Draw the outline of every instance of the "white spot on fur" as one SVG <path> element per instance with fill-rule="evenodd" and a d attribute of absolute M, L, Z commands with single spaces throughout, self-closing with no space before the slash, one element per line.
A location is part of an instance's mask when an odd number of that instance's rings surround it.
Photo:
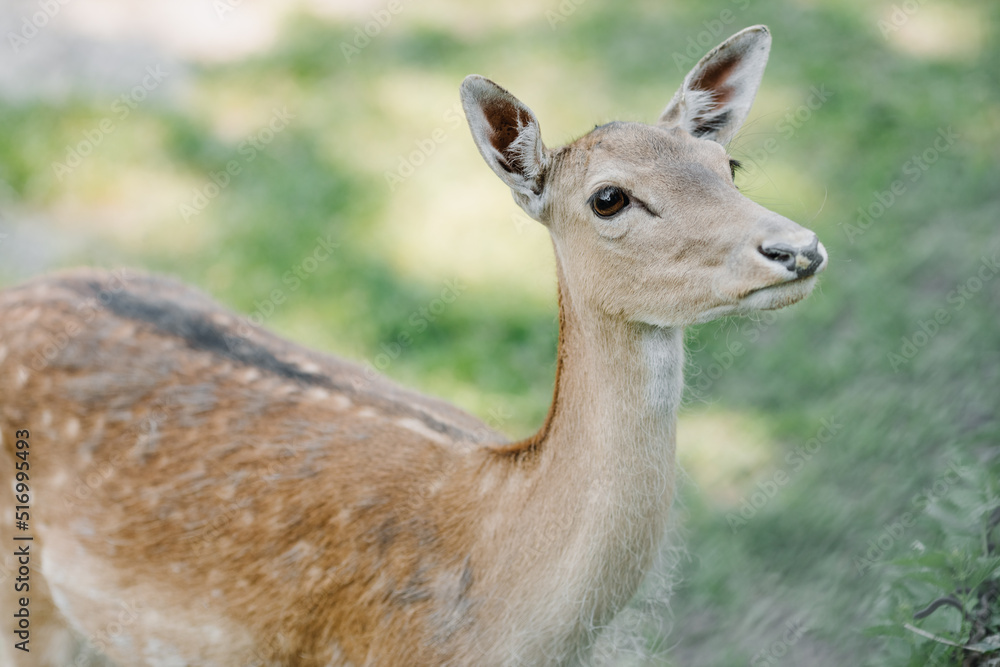
<path fill-rule="evenodd" d="M 187 667 L 188 661 L 172 646 L 168 645 L 156 638 L 151 638 L 146 641 L 144 652 L 144 656 L 146 663 L 152 667 Z"/>
<path fill-rule="evenodd" d="M 427 487 L 426 491 L 428 496 L 432 496 L 437 494 L 444 486 L 444 477 L 438 475 Z"/>
<path fill-rule="evenodd" d="M 57 469 L 58 471 L 52 476 L 51 481 L 53 488 L 59 489 L 65 484 L 69 477 L 68 472 L 64 469 Z M 1 449 L 3 444 L 2 439 L 2 434 L 0 434 L 0 447 Z"/>
<path fill-rule="evenodd" d="M 397 424 L 414 432 L 428 439 L 441 444 L 447 444 L 450 442 L 440 434 L 432 430 L 418 420 L 413 418 L 401 418 L 396 420 Z"/>
<path fill-rule="evenodd" d="M 27 382 L 29 375 L 28 370 L 22 366 L 18 368 L 16 375 L 15 387 L 19 389 L 24 387 Z"/>
<path fill-rule="evenodd" d="M 315 363 L 307 361 L 297 362 L 299 367 L 301 371 L 311 374 L 315 374 L 321 371 L 321 367 Z"/>
<path fill-rule="evenodd" d="M 75 521 L 71 524 L 71 530 L 80 535 L 90 537 L 94 535 L 95 533 L 94 527 L 90 520 L 85 518 L 82 518 Z"/>
<path fill-rule="evenodd" d="M 313 387 L 304 392 L 304 397 L 310 400 L 321 401 L 330 398 L 330 393 L 325 389 L 318 387 Z"/>
<path fill-rule="evenodd" d="M 8 349 L 7 346 L 0 344 L 0 363 L 2 363 L 6 358 L 8 353 Z"/>
<path fill-rule="evenodd" d="M 77 439 L 80 432 L 80 423 L 78 419 L 72 416 L 66 423 L 64 427 L 64 435 L 67 440 L 71 441 Z"/>
<path fill-rule="evenodd" d="M 334 408 L 341 410 L 346 410 L 351 407 L 352 403 L 350 399 L 346 396 L 342 394 L 337 394 L 332 398 L 331 402 Z"/>
<path fill-rule="evenodd" d="M 249 368 L 242 372 L 239 379 L 244 383 L 251 383 L 258 379 L 261 374 L 257 369 L 253 368 Z"/>
<path fill-rule="evenodd" d="M 30 325 L 36 322 L 40 317 L 42 313 L 42 307 L 36 307 L 27 311 L 20 318 L 20 326 Z"/>
<path fill-rule="evenodd" d="M 364 418 L 372 418 L 377 416 L 376 410 L 371 407 L 367 406 L 360 409 L 356 414 L 357 417 Z"/>
<path fill-rule="evenodd" d="M 114 329 L 109 336 L 109 341 L 116 341 L 133 338 L 136 331 L 135 325 L 131 323 L 123 323 Z"/>

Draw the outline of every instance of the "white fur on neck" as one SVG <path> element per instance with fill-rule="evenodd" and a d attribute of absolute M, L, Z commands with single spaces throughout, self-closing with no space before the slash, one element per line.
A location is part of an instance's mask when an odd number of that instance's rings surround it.
<path fill-rule="evenodd" d="M 642 345 L 649 374 L 646 386 L 645 395 L 648 406 L 655 411 L 665 413 L 671 417 L 675 415 L 681 401 L 683 390 L 683 367 L 684 361 L 683 338 L 683 329 L 679 327 L 664 328 L 651 326 L 643 334 Z"/>

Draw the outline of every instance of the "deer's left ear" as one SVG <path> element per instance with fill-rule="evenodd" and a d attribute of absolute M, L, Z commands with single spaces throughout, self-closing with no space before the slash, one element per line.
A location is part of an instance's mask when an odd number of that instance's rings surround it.
<path fill-rule="evenodd" d="M 708 53 L 686 76 L 684 82 L 658 120 L 658 124 L 672 127 L 679 126 L 694 136 L 712 140 L 724 145 L 734 136 L 746 119 L 760 84 L 767 61 L 771 44 L 771 36 L 766 26 L 758 25 L 740 31 Z"/>

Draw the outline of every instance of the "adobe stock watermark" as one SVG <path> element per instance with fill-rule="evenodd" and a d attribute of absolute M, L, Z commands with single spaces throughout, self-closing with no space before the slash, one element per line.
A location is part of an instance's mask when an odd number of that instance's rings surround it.
<path fill-rule="evenodd" d="M 210 173 L 210 181 L 194 189 L 190 201 L 179 204 L 179 213 L 185 223 L 205 210 L 214 199 L 219 196 L 224 189 L 230 185 L 233 179 L 241 173 L 245 165 L 251 162 L 274 140 L 276 136 L 286 129 L 295 116 L 284 107 L 282 109 L 272 108 L 272 115 L 265 125 L 239 143 L 237 147 L 237 153 L 242 159 L 232 159 L 227 162 L 224 168 Z"/>
<path fill-rule="evenodd" d="M 120 450 L 116 450 L 100 460 L 93 461 L 84 469 L 78 472 L 75 480 L 62 495 L 63 506 L 67 509 L 75 507 L 95 493 L 110 479 L 115 476 L 122 465 L 127 462 L 127 453 Z M 146 415 L 140 420 L 130 422 L 124 439 L 135 443 L 143 448 L 151 441 L 155 441 L 159 436 L 160 427 L 170 416 L 183 407 L 176 399 L 160 396 L 153 400 Z"/>
<path fill-rule="evenodd" d="M 981 255 L 979 264 L 974 274 L 951 290 L 946 297 L 947 303 L 951 305 L 951 309 L 938 308 L 930 318 L 918 320 L 916 329 L 908 335 L 901 338 L 900 346 L 895 350 L 887 353 L 887 359 L 892 369 L 897 373 L 934 339 L 941 329 L 951 321 L 953 314 L 963 309 L 967 303 L 978 295 L 987 283 L 994 279 L 1000 272 L 1000 253 L 995 253 L 990 257 Z"/>
<path fill-rule="evenodd" d="M 89 643 L 96 650 L 103 654 L 113 647 L 122 645 L 122 636 L 128 628 L 135 624 L 144 610 L 144 605 L 136 599 L 128 603 L 120 599 L 117 604 L 120 608 L 116 617 L 97 632 L 88 637 Z M 87 652 L 78 652 L 73 661 L 66 667 L 88 667 L 93 664 L 91 654 Z M 98 664 L 105 664 L 104 659 L 98 659 Z"/>
<path fill-rule="evenodd" d="M 69 491 L 64 493 L 62 499 L 65 508 L 75 507 L 79 502 L 87 499 L 102 486 L 105 482 L 113 477 L 121 465 L 126 461 L 124 453 L 114 452 L 105 459 L 94 462 L 85 470 L 78 475 L 76 483 Z"/>
<path fill-rule="evenodd" d="M 774 667 L 780 664 L 781 660 L 809 629 L 806 620 L 801 619 L 790 620 L 785 623 L 785 631 L 781 637 L 756 653 L 750 660 L 751 667 Z"/>
<path fill-rule="evenodd" d="M 707 20 L 703 22 L 704 29 L 693 36 L 689 36 L 686 48 L 682 51 L 677 51 L 672 54 L 673 61 L 680 72 L 685 73 L 701 59 L 709 48 L 714 47 L 718 42 L 720 37 L 737 18 L 738 13 L 745 11 L 750 6 L 750 0 L 731 0 L 730 4 L 736 7 L 735 11 L 729 8 L 723 9 L 715 19 Z"/>
<path fill-rule="evenodd" d="M 339 250 L 342 244 L 334 239 L 331 231 L 324 236 L 317 236 L 313 248 L 304 258 L 282 274 L 281 282 L 282 286 L 272 288 L 265 297 L 255 300 L 253 312 L 241 319 L 235 328 L 235 335 L 223 334 L 224 341 L 230 351 L 234 352 L 238 351 L 251 334 L 251 330 L 261 328 L 288 300 L 291 294 L 298 290 L 314 273 Z"/>
<path fill-rule="evenodd" d="M 519 208 L 518 208 L 510 214 L 509 218 L 514 227 L 517 234 L 522 234 L 525 228 L 540 224 L 528 216 Z"/>
<path fill-rule="evenodd" d="M 561 0 L 559 4 L 555 10 L 546 10 L 545 17 L 552 31 L 556 30 L 558 25 L 564 22 L 577 11 L 578 8 L 584 4 L 587 0 Z"/>
<path fill-rule="evenodd" d="M 712 362 L 706 366 L 698 368 L 697 373 L 692 373 L 686 384 L 687 387 L 702 394 L 707 393 L 714 383 L 723 377 L 728 370 L 734 366 L 735 362 L 745 354 L 748 348 L 746 343 L 756 343 L 764 332 L 768 330 L 780 317 L 775 311 L 762 311 L 752 319 L 746 318 L 737 319 L 737 333 L 742 340 L 727 337 L 724 351 L 712 353 Z"/>
<path fill-rule="evenodd" d="M 220 21 L 226 21 L 227 15 L 234 11 L 242 5 L 244 0 L 213 0 L 213 8 L 217 16 Z"/>
<path fill-rule="evenodd" d="M 384 177 L 391 192 L 395 192 L 396 187 L 407 179 L 435 153 L 439 146 L 447 141 L 451 131 L 463 124 L 463 111 L 460 103 L 456 103 L 443 113 L 442 119 L 446 125 L 436 127 L 427 137 L 414 141 L 415 149 L 404 155 L 398 156 L 397 168 L 393 171 L 384 171 Z"/>
<path fill-rule="evenodd" d="M 518 567 L 530 567 L 538 563 L 540 559 L 545 559 L 551 551 L 570 531 L 577 520 L 577 516 L 572 512 L 554 512 L 545 517 L 545 525 L 532 535 L 532 539 L 523 541 L 518 550 L 517 562 L 511 565 Z M 601 506 L 604 499 L 612 496 L 608 483 L 604 480 L 598 479 L 590 484 L 585 497 L 580 500 L 582 507 L 590 507 Z"/>
<path fill-rule="evenodd" d="M 791 140 L 800 129 L 812 118 L 814 113 L 822 107 L 834 96 L 834 92 L 829 90 L 825 84 L 810 86 L 804 102 L 793 109 L 788 110 L 785 114 L 774 126 L 774 132 L 778 134 L 785 140 Z M 748 177 L 753 175 L 767 163 L 771 157 L 777 153 L 782 145 L 777 137 L 771 136 L 766 139 L 760 147 L 746 151 L 746 155 L 749 159 L 742 169 Z"/>
<path fill-rule="evenodd" d="M 873 200 L 866 206 L 860 206 L 857 210 L 856 224 L 846 224 L 840 223 L 849 242 L 854 244 L 856 239 L 863 235 L 908 191 L 910 187 L 921 179 L 931 167 L 960 139 L 960 135 L 949 126 L 937 129 L 937 135 L 929 146 L 918 154 L 914 154 L 902 166 L 902 173 L 906 178 L 895 179 L 886 190 L 873 192 Z"/>
<path fill-rule="evenodd" d="M 767 478 L 755 482 L 756 489 L 748 496 L 741 498 L 739 512 L 727 512 L 726 517 L 727 523 L 733 533 L 745 527 L 767 503 L 777 495 L 779 491 L 791 481 L 792 476 L 802 470 L 818 453 L 823 446 L 831 441 L 842 430 L 843 425 L 837 422 L 839 415 L 820 420 L 820 427 L 814 436 L 785 455 L 784 460 L 785 465 L 775 471 Z"/>
<path fill-rule="evenodd" d="M 147 67 L 141 82 L 114 100 L 110 108 L 110 115 L 104 117 L 93 127 L 82 133 L 83 138 L 75 144 L 65 146 L 65 159 L 61 162 L 53 162 L 51 166 L 57 178 L 60 182 L 75 169 L 102 144 L 105 138 L 113 133 L 120 123 L 126 120 L 129 116 L 169 75 L 160 65 Z"/>
<path fill-rule="evenodd" d="M 417 337 L 427 331 L 430 327 L 465 291 L 468 287 L 460 279 L 456 278 L 445 281 L 437 297 L 411 313 L 406 320 L 407 325 L 393 340 L 380 342 L 379 346 L 380 352 L 375 355 L 370 362 L 364 365 L 364 381 L 369 383 L 379 378 L 379 372 L 384 371 L 408 348 L 412 345 Z M 361 380 L 356 380 L 356 390 L 360 388 Z"/>
<path fill-rule="evenodd" d="M 404 5 L 402 0 L 388 0 L 385 6 L 370 13 L 371 20 L 354 28 L 352 41 L 341 41 L 340 48 L 348 64 L 356 57 L 360 55 L 362 50 L 366 48 L 374 38 L 378 37 L 384 29 L 388 27 L 396 15 L 403 11 Z"/>
<path fill-rule="evenodd" d="M 427 501 L 444 488 L 463 463 L 461 457 L 448 457 L 436 471 L 434 479 L 414 489 L 401 500 L 400 515 L 406 515 L 422 512 Z M 494 405 L 488 409 L 486 416 L 482 420 L 482 425 L 477 427 L 470 435 L 473 442 L 484 443 L 496 440 L 496 435 L 510 420 L 514 415 L 503 405 Z"/>
<path fill-rule="evenodd" d="M 199 553 L 215 548 L 215 542 L 224 537 L 229 526 L 245 517 L 245 510 L 252 505 L 253 496 L 245 493 L 240 498 L 235 498 L 235 491 L 228 492 L 216 489 L 217 509 L 208 521 L 190 532 L 190 538 L 193 543 L 190 548 Z M 270 485 L 279 475 L 280 471 L 288 465 L 296 456 L 294 449 L 285 445 L 267 464 L 261 462 L 248 473 L 242 472 L 238 475 L 231 471 L 227 473 L 232 484 L 224 488 L 230 491 L 243 484 L 245 488 L 252 488 L 254 484 Z"/>
<path fill-rule="evenodd" d="M 868 541 L 868 548 L 863 556 L 855 556 L 852 561 L 859 575 L 864 575 L 889 552 L 897 541 L 902 538 L 906 531 L 916 525 L 917 518 L 929 505 L 946 497 L 954 485 L 965 476 L 966 471 L 953 460 L 941 475 L 915 495 L 911 500 L 912 510 L 905 512 L 894 519 L 884 523 L 878 536 Z"/>
<path fill-rule="evenodd" d="M 271 639 L 255 644 L 244 651 L 236 664 L 242 667 L 265 667 L 275 664 L 282 651 L 288 646 L 289 642 L 279 630 Z M 313 592 L 308 598 L 300 603 L 301 608 L 310 609 L 327 601 L 317 592 Z"/>
<path fill-rule="evenodd" d="M 503 426 L 513 418 L 514 414 L 506 409 L 506 406 L 498 405 L 488 409 L 485 418 L 483 419 L 484 425 L 476 429 L 473 433 L 473 439 L 477 442 L 484 442 L 489 441 L 494 434 L 502 430 Z"/>
<path fill-rule="evenodd" d="M 93 321 L 99 315 L 101 308 L 107 307 L 118 293 L 125 289 L 130 278 L 126 269 L 119 269 L 111 272 L 111 278 L 107 285 L 99 291 L 96 297 L 90 297 L 79 300 L 75 305 L 74 317 L 65 319 L 65 323 L 60 330 L 47 334 L 42 344 L 38 346 L 28 366 L 35 372 L 42 372 L 53 362 L 75 337 L 85 330 L 86 325 Z"/>
<path fill-rule="evenodd" d="M 898 4 L 893 4 L 889 13 L 887 19 L 881 19 L 877 22 L 877 26 L 883 38 L 887 38 L 892 33 L 901 29 L 920 8 L 923 0 L 905 0 Z"/>
<path fill-rule="evenodd" d="M 18 53 L 52 21 L 71 0 L 39 0 L 38 5 L 39 10 L 34 12 L 29 16 L 22 16 L 21 25 L 18 31 L 8 31 L 7 35 L 8 41 L 14 53 Z"/>

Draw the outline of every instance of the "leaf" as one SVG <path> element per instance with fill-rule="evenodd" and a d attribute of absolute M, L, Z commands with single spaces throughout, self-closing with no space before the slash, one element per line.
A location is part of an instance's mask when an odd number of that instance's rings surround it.
<path fill-rule="evenodd" d="M 944 569 L 948 567 L 948 555 L 944 552 L 935 550 L 933 551 L 928 551 L 922 554 L 913 556 L 906 556 L 890 560 L 888 564 L 906 568 L 915 568 L 936 570 L 937 569 Z"/>
<path fill-rule="evenodd" d="M 943 591 L 951 591 L 955 586 L 955 581 L 951 578 L 941 573 L 930 571 L 915 571 L 907 574 L 905 577 L 911 581 L 918 581 L 930 584 Z"/>
<path fill-rule="evenodd" d="M 1000 634 L 996 634 L 988 637 L 981 641 L 974 644 L 970 644 L 965 646 L 966 649 L 985 653 L 991 653 L 1000 651 Z"/>

